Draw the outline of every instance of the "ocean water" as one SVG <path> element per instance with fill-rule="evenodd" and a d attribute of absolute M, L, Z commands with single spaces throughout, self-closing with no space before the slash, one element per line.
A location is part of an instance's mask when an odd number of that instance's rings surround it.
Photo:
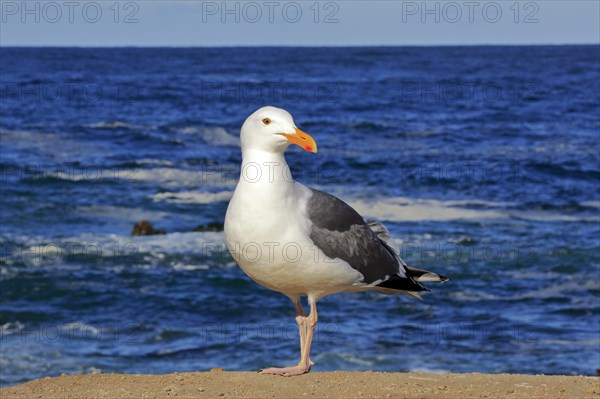
<path fill-rule="evenodd" d="M 450 282 L 433 285 L 422 301 L 370 293 L 334 295 L 319 302 L 320 320 L 313 349 L 314 371 L 353 370 L 565 374 L 594 375 L 600 364 L 600 48 L 596 46 L 515 47 L 339 48 L 226 48 L 198 49 L 0 48 L 1 71 L 0 383 L 7 386 L 43 376 L 94 372 L 163 373 L 211 369 L 248 370 L 296 363 L 299 353 L 292 305 L 284 296 L 258 286 L 243 274 L 224 249 L 222 232 L 193 232 L 195 226 L 222 221 L 240 169 L 239 128 L 248 114 L 269 103 L 290 110 L 298 126 L 315 137 L 320 149 L 316 156 L 293 147 L 287 156 L 296 180 L 340 196 L 367 217 L 379 219 L 390 229 L 394 246 L 408 263 L 450 276 Z M 132 238 L 133 225 L 144 218 L 169 234 Z"/>

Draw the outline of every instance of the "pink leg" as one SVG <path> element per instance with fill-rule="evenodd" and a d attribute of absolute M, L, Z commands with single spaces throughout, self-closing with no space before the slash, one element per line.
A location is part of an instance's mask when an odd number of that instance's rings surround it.
<path fill-rule="evenodd" d="M 310 359 L 310 349 L 317 320 L 316 302 L 309 299 L 311 308 L 311 312 L 309 316 L 305 316 L 304 310 L 299 301 L 295 302 L 294 303 L 296 310 L 296 319 L 299 329 L 300 338 L 301 356 L 300 362 L 295 366 L 283 368 L 270 368 L 261 370 L 261 374 L 269 374 L 287 376 L 291 376 L 300 375 L 309 372 L 311 367 L 314 363 Z"/>
<path fill-rule="evenodd" d="M 305 351 L 305 344 L 306 330 L 305 323 L 306 315 L 303 307 L 300 301 L 299 297 L 298 300 L 294 303 L 296 314 L 295 320 L 296 320 L 298 326 L 300 347 L 301 351 L 301 360 Z"/>

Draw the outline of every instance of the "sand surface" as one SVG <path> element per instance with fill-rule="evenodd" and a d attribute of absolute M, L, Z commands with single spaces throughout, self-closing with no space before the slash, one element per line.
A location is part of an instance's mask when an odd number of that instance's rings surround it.
<path fill-rule="evenodd" d="M 70 375 L 35 380 L 21 385 L 0 389 L 0 398 L 45 398 L 242 398 L 459 398 L 463 399 L 474 398 L 567 398 L 571 399 L 600 398 L 600 377 L 511 375 L 461 374 L 383 373 L 379 372 L 315 372 L 297 377 L 284 377 L 261 375 L 255 372 L 228 372 L 212 369 L 211 372 L 181 373 L 162 375 L 104 374 Z"/>

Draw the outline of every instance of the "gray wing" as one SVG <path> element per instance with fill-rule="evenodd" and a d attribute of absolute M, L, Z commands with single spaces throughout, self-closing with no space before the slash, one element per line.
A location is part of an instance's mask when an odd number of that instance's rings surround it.
<path fill-rule="evenodd" d="M 307 204 L 307 210 L 308 216 L 312 223 L 310 237 L 314 244 L 328 257 L 342 259 L 363 275 L 363 283 L 370 284 L 376 282 L 383 287 L 402 290 L 417 291 L 427 290 L 427 288 L 415 281 L 408 273 L 404 264 L 389 245 L 379 238 L 380 224 L 375 228 L 370 227 L 358 213 L 346 203 L 332 195 L 316 190 L 311 189 L 312 195 Z"/>

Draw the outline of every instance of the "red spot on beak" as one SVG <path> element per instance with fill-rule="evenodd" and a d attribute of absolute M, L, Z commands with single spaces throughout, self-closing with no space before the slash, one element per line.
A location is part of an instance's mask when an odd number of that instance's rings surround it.
<path fill-rule="evenodd" d="M 312 146 L 308 145 L 303 148 L 307 151 L 311 151 L 313 150 Z"/>

